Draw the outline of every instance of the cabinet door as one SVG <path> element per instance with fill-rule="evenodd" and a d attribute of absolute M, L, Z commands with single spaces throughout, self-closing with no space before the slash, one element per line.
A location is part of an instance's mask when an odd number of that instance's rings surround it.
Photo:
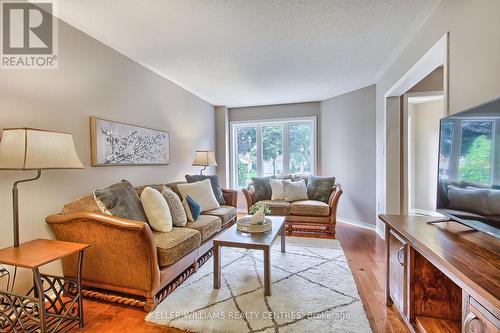
<path fill-rule="evenodd" d="M 391 230 L 389 234 L 389 282 L 390 296 L 394 304 L 403 315 L 405 318 L 407 315 L 407 272 L 406 268 L 407 262 L 407 242 Z"/>
<path fill-rule="evenodd" d="M 464 298 L 465 308 L 465 312 L 463 315 L 463 333 L 498 333 L 500 330 L 500 320 L 497 318 L 471 297 L 468 297 L 469 302 Z"/>

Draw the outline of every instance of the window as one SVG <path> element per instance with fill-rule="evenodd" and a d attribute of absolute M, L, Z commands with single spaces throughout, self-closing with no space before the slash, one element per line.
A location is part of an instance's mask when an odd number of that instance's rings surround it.
<path fill-rule="evenodd" d="M 241 187 L 245 186 L 247 180 L 257 175 L 257 135 L 255 127 L 242 127 L 237 128 L 237 166 L 236 170 L 237 178 L 237 186 Z"/>
<path fill-rule="evenodd" d="M 238 189 L 246 186 L 251 178 L 257 176 L 268 176 L 286 174 L 307 174 L 315 172 L 316 159 L 316 117 L 290 119 L 250 122 L 235 122 L 231 123 L 232 143 L 232 171 L 233 187 Z"/>

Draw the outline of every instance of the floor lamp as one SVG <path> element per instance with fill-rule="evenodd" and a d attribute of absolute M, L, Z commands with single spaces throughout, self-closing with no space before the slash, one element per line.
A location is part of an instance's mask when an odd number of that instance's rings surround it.
<path fill-rule="evenodd" d="M 0 134 L 0 170 L 33 170 L 37 172 L 35 177 L 21 180 L 15 182 L 12 187 L 13 205 L 13 231 L 14 247 L 19 247 L 19 216 L 18 193 L 18 184 L 36 180 L 40 178 L 42 170 L 63 169 L 82 169 L 84 168 L 76 153 L 72 136 L 71 134 L 30 128 L 9 128 L 3 130 Z"/>

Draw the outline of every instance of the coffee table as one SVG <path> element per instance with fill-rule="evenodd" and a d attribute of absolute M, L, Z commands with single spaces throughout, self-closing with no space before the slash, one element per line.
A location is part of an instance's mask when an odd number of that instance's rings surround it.
<path fill-rule="evenodd" d="M 255 234 L 242 232 L 237 229 L 237 223 L 219 235 L 213 240 L 214 256 L 214 289 L 220 289 L 221 281 L 221 247 L 231 247 L 249 249 L 262 250 L 264 254 L 264 295 L 271 296 L 270 250 L 279 233 L 281 236 L 281 252 L 285 252 L 285 217 L 281 216 L 265 216 L 272 220 L 272 230 L 264 233 L 257 233 Z"/>

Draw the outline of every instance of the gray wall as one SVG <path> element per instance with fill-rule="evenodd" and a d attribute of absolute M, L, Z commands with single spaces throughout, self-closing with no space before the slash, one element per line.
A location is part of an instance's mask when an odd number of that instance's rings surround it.
<path fill-rule="evenodd" d="M 265 119 L 288 118 L 295 117 L 316 116 L 320 116 L 320 102 L 311 102 L 307 103 L 303 103 L 285 104 L 236 108 L 229 108 L 229 121 L 235 121 L 260 120 Z"/>
<path fill-rule="evenodd" d="M 199 173 L 199 168 L 190 166 L 196 149 L 215 149 L 215 119 L 213 106 L 79 31 L 61 22 L 59 29 L 59 70 L 0 70 L 0 127 L 31 127 L 69 132 L 73 134 L 78 155 L 85 166 L 85 170 L 57 170 L 44 172 L 39 181 L 19 185 L 20 201 L 21 242 L 36 238 L 52 238 L 44 219 L 47 215 L 57 213 L 65 203 L 96 188 L 106 186 L 125 178 L 137 185 L 183 179 L 184 173 Z M 91 168 L 90 161 L 89 115 L 113 120 L 171 131 L 171 164 L 167 166 L 149 167 L 111 167 Z M 31 176 L 34 172 L 0 171 L 0 248 L 12 244 L 12 207 L 10 189 L 14 180 Z M 47 270 L 58 274 L 60 265 L 49 266 Z M 25 273 L 21 278 L 25 284 L 30 282 Z"/>
<path fill-rule="evenodd" d="M 434 11 L 412 37 L 402 51 L 395 59 L 377 82 L 377 180 L 377 201 L 380 205 L 380 212 L 385 212 L 385 178 L 384 173 L 385 167 L 383 149 L 385 134 L 385 120 L 384 95 L 445 33 L 449 32 L 449 113 L 454 113 L 495 98 L 500 95 L 500 51 L 500 21 L 497 16 L 500 11 L 500 1 L 495 0 L 462 1 L 444 0 L 439 3 Z M 378 232 L 383 235 L 382 224 L 378 223 Z"/>
<path fill-rule="evenodd" d="M 338 219 L 359 224 L 375 224 L 375 150 L 375 86 L 374 85 L 329 99 L 321 102 L 321 175 L 334 175 L 343 188 L 344 192 L 339 204 Z"/>
<path fill-rule="evenodd" d="M 437 68 L 428 75 L 414 86 L 407 91 L 409 92 L 419 92 L 440 91 L 444 90 L 444 69 L 442 66 Z"/>

